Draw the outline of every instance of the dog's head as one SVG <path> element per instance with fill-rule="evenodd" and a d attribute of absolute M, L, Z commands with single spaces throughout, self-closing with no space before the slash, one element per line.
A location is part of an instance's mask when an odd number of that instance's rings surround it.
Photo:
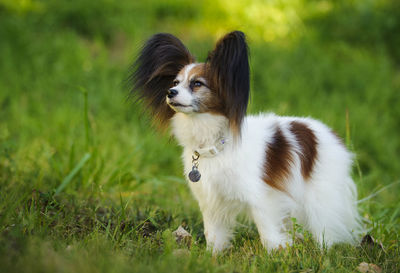
<path fill-rule="evenodd" d="M 146 42 L 132 68 L 133 72 L 130 78 L 133 85 L 131 93 L 145 103 L 145 107 L 150 110 L 155 120 L 161 125 L 165 125 L 172 116 L 177 112 L 192 114 L 207 112 L 226 116 L 229 121 L 230 126 L 234 133 L 239 134 L 242 121 L 246 112 L 249 96 L 249 75 L 248 50 L 244 34 L 238 30 L 226 35 L 217 42 L 214 50 L 210 52 L 205 63 L 197 63 L 194 58 L 178 38 L 170 34 L 156 34 Z"/>

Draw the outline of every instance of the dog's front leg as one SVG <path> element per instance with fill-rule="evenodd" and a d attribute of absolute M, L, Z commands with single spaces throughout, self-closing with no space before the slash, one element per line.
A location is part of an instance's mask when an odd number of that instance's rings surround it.
<path fill-rule="evenodd" d="M 204 233 L 206 238 L 207 244 L 207 249 L 212 250 L 213 254 L 220 252 L 230 246 L 230 241 L 232 237 L 234 225 L 236 221 L 237 212 L 233 210 L 228 209 L 225 207 L 223 208 L 219 206 L 208 206 L 202 210 L 204 225 Z"/>
<path fill-rule="evenodd" d="M 256 207 L 252 207 L 251 210 L 253 218 L 258 230 L 260 237 L 261 242 L 265 248 L 269 251 L 280 248 L 286 248 L 287 244 L 291 245 L 291 241 L 288 235 L 284 231 L 284 227 L 281 214 L 277 208 L 271 205 L 272 206 Z"/>

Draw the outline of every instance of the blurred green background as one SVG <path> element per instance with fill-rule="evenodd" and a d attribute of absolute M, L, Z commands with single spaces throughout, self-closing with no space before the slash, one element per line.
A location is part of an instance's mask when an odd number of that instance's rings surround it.
<path fill-rule="evenodd" d="M 58 256 L 57 247 L 71 245 L 76 240 L 93 236 L 94 230 L 106 236 L 105 244 L 109 243 L 110 229 L 120 238 L 117 244 L 112 238 L 112 246 L 121 252 L 120 244 L 126 246 L 128 239 L 143 247 L 134 247 L 130 255 L 135 258 L 136 250 L 149 256 L 154 251 L 152 243 L 138 240 L 142 222 L 148 225 L 150 234 L 174 228 L 183 222 L 203 245 L 201 217 L 183 179 L 179 148 L 170 136 L 157 133 L 149 125 L 148 118 L 139 107 L 126 100 L 128 91 L 123 85 L 129 67 L 143 42 L 154 33 L 169 32 L 180 38 L 200 61 L 204 60 L 218 38 L 229 31 L 237 29 L 247 33 L 251 56 L 251 101 L 249 112 L 272 111 L 282 115 L 310 116 L 322 120 L 340 134 L 356 156 L 354 178 L 358 186 L 360 199 L 368 198 L 359 205 L 368 227 L 375 235 L 398 251 L 397 238 L 400 209 L 400 2 L 396 0 L 351 0 L 229 1 L 215 0 L 195 1 L 173 0 L 165 1 L 91 0 L 71 1 L 33 0 L 0 0 L 0 221 L 1 261 L 11 270 L 22 270 L 27 266 L 38 271 L 50 271 L 58 266 L 44 263 L 46 255 L 36 249 L 48 249 L 47 245 L 36 242 L 37 238 L 58 242 L 52 255 Z M 116 227 L 122 220 L 129 224 L 122 231 Z M 79 263 L 74 269 L 86 271 Z M 249 236 L 256 238 L 254 227 Z M 79 250 L 74 259 L 79 260 Z"/>

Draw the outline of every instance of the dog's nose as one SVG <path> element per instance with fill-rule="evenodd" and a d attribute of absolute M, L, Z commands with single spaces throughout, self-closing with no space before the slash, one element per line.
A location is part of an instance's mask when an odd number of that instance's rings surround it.
<path fill-rule="evenodd" d="M 167 93 L 167 97 L 170 98 L 171 98 L 175 97 L 178 93 L 179 92 L 175 89 L 169 89 Z"/>

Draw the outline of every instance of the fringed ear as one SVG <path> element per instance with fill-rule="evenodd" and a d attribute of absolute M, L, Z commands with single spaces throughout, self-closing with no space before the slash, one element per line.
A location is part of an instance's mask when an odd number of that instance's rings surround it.
<path fill-rule="evenodd" d="M 214 51 L 210 52 L 207 59 L 208 67 L 208 79 L 210 80 L 212 89 L 217 91 L 225 105 L 225 114 L 230 122 L 230 126 L 234 134 L 240 136 L 241 126 L 244 117 L 246 113 L 249 97 L 250 82 L 249 75 L 248 49 L 244 33 L 239 31 L 234 31 L 229 33 L 219 40 L 216 45 Z"/>
<path fill-rule="evenodd" d="M 143 102 L 146 110 L 149 110 L 155 123 L 163 128 L 165 128 L 169 119 L 173 116 L 174 112 L 165 102 L 167 91 L 172 85 L 173 81 L 180 70 L 186 65 L 194 62 L 194 58 L 180 40 L 171 34 L 164 33 L 160 33 L 153 36 L 146 42 L 133 65 L 131 67 L 131 71 L 128 82 L 131 89 L 130 93 L 130 97 L 134 97 L 138 101 Z"/>

